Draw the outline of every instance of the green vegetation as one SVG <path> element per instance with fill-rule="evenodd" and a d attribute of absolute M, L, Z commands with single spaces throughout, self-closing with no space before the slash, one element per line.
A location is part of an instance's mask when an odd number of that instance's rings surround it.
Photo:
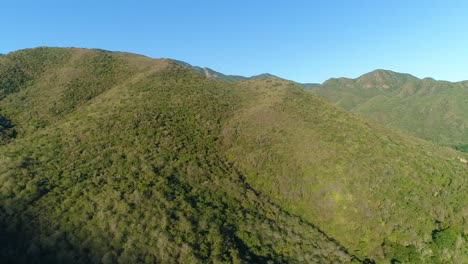
<path fill-rule="evenodd" d="M 159 61 L 123 54 L 104 54 L 100 52 L 84 50 L 70 50 L 72 56 L 61 65 L 52 64 L 32 83 L 5 98 L 0 105 L 18 125 L 19 137 L 0 149 L 0 232 L 2 237 L 0 251 L 1 261 L 6 263 L 25 262 L 107 263 L 200 262 L 340 262 L 349 262 L 353 257 L 338 244 L 315 227 L 270 202 L 270 198 L 255 191 L 245 182 L 243 174 L 230 164 L 219 150 L 217 140 L 223 122 L 236 107 L 239 98 L 232 85 L 209 80 L 166 61 Z M 39 111 L 58 104 L 68 111 Z M 43 124 L 40 128 L 28 126 L 32 121 Z M 13 55 L 29 56 L 30 51 L 21 51 Z M 16 108 L 18 100 L 23 102 L 24 108 Z M 100 72 L 95 65 L 106 65 Z M 64 51 L 46 48 L 45 52 Z M 87 83 L 77 87 L 77 80 Z M 30 110 L 42 113 L 32 116 Z"/>
<path fill-rule="evenodd" d="M 10 140 L 16 136 L 16 131 L 14 130 L 14 126 L 11 122 L 11 121 L 0 115 L 0 145 L 8 143 Z"/>
<path fill-rule="evenodd" d="M 8 63 L 1 61 L 2 63 L 0 67 L 0 74 L 1 78 L 0 83 L 0 98 L 3 98 L 11 93 L 17 92 L 20 87 L 26 83 L 30 78 L 21 68 L 21 67 L 13 62 L 8 61 Z"/>
<path fill-rule="evenodd" d="M 234 115 L 224 130 L 224 145 L 231 160 L 247 174 L 247 179 L 254 188 L 266 194 L 291 213 L 319 226 L 328 234 L 336 239 L 361 258 L 388 259 L 385 248 L 398 244 L 397 249 L 401 247 L 417 248 L 418 262 L 436 263 L 450 261 L 465 262 L 466 242 L 461 231 L 456 233 L 461 242 L 441 260 L 433 249 L 431 235 L 438 221 L 454 226 L 461 227 L 465 225 L 467 192 L 460 191 L 466 188 L 467 167 L 456 160 L 457 152 L 438 148 L 387 130 L 340 110 L 286 82 L 264 81 L 243 84 L 245 105 Z M 382 246 L 385 241 L 393 243 Z"/>
<path fill-rule="evenodd" d="M 466 151 L 464 146 L 468 145 L 468 82 L 451 83 L 444 81 L 438 81 L 428 78 L 422 80 L 410 75 L 397 73 L 389 71 L 378 70 L 354 79 L 330 79 L 319 88 L 313 90 L 313 91 L 347 110 L 358 113 L 386 125 L 426 140 L 446 146 L 454 147 L 459 150 Z"/>
<path fill-rule="evenodd" d="M 468 154 L 468 144 L 463 144 L 465 145 L 460 145 L 454 146 L 455 149 L 460 151 L 463 152 L 467 152 Z"/>
<path fill-rule="evenodd" d="M 9 263 L 174 263 L 329 263 L 372 262 L 459 263 L 467 262 L 466 189 L 467 166 L 458 161 L 459 152 L 439 147 L 393 132 L 341 110 L 287 81 L 272 78 L 234 82 L 226 82 L 207 78 L 167 60 L 155 60 L 136 55 L 95 50 L 40 48 L 15 52 L 0 58 L 0 69 L 16 68 L 18 76 L 0 75 L 3 90 L 9 90 L 0 101 L 0 135 L 6 135 L 0 148 L 0 262 Z"/>

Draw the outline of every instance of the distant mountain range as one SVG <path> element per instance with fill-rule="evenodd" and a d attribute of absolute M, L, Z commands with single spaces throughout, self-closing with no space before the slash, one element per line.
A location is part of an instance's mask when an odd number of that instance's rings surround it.
<path fill-rule="evenodd" d="M 192 70 L 202 75 L 212 79 L 227 81 L 255 80 L 256 79 L 277 79 L 286 80 L 280 77 L 267 73 L 265 73 L 249 77 L 242 76 L 236 75 L 227 75 L 205 67 L 193 66 L 190 64 L 182 61 L 176 60 L 171 60 L 184 67 Z M 301 87 L 305 89 L 310 89 L 321 85 L 317 83 L 300 83 L 288 80 L 289 81 L 295 83 Z"/>

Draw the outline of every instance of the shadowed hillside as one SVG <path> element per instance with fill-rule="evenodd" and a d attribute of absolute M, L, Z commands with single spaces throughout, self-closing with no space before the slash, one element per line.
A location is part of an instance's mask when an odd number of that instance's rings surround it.
<path fill-rule="evenodd" d="M 0 144 L 5 144 L 9 142 L 10 140 L 16 136 L 16 131 L 14 130 L 14 126 L 11 122 L 11 121 L 2 116 L 0 116 Z"/>
<path fill-rule="evenodd" d="M 431 78 L 419 79 L 410 75 L 381 70 L 377 70 L 355 79 L 330 79 L 319 88 L 313 91 L 346 109 L 358 113 L 389 126 L 396 128 L 413 135 L 439 144 L 452 147 L 464 151 L 468 150 L 468 82 L 451 83 L 444 81 L 437 81 Z"/>
<path fill-rule="evenodd" d="M 200 263 L 337 263 L 383 261 L 442 263 L 466 261 L 466 199 L 467 167 L 456 159 L 459 153 L 392 132 L 343 111 L 290 83 L 279 79 L 268 79 L 228 82 L 207 78 L 168 60 L 155 60 L 136 55 L 93 50 L 38 48 L 12 53 L 0 58 L 0 107 L 2 144 L 0 150 L 0 261 L 7 263 L 150 263 L 159 262 Z"/>

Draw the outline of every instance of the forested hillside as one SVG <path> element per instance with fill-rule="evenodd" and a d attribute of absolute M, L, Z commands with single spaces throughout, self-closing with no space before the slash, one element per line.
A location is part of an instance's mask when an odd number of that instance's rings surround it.
<path fill-rule="evenodd" d="M 19 136 L 0 148 L 1 262 L 86 263 L 133 263 L 174 262 L 186 263 L 207 262 L 349 262 L 353 257 L 342 246 L 315 227 L 270 202 L 270 198 L 254 190 L 245 182 L 242 172 L 235 169 L 217 148 L 217 143 L 223 121 L 238 104 L 239 97 L 231 85 L 210 80 L 163 60 L 153 60 L 133 55 L 107 53 L 88 50 L 43 48 L 10 54 L 2 70 L 21 72 L 21 81 L 13 82 L 7 97 L 0 102 L 2 113 L 12 119 Z M 2 75 L 2 79 L 13 79 L 12 75 Z"/>
<path fill-rule="evenodd" d="M 207 78 L 168 60 L 156 60 L 132 54 L 80 49 L 37 48 L 10 53 L 0 59 L 0 263 L 207 263 L 337 263 L 364 262 L 467 263 L 467 185 L 468 167 L 457 159 L 461 153 L 394 132 L 348 113 L 284 80 L 266 79 L 228 82 Z"/>

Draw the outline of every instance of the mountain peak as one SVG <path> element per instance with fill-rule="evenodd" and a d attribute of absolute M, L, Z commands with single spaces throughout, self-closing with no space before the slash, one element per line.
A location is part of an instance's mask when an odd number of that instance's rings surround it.
<path fill-rule="evenodd" d="M 355 80 L 359 81 L 363 81 L 372 80 L 379 82 L 383 82 L 390 79 L 396 79 L 394 78 L 403 79 L 411 78 L 418 79 L 414 76 L 406 73 L 393 72 L 395 71 L 381 69 L 377 69 L 375 70 L 370 72 L 362 75 Z"/>
<path fill-rule="evenodd" d="M 380 88 L 387 89 L 391 87 L 395 87 L 400 86 L 405 83 L 409 81 L 415 81 L 420 79 L 412 75 L 404 73 L 400 73 L 388 70 L 378 69 L 371 72 L 365 74 L 354 80 L 358 83 L 362 85 L 366 88 L 378 87 Z"/>
<path fill-rule="evenodd" d="M 252 76 L 248 79 L 283 79 L 279 77 L 268 73 L 263 73 L 261 74 Z"/>

